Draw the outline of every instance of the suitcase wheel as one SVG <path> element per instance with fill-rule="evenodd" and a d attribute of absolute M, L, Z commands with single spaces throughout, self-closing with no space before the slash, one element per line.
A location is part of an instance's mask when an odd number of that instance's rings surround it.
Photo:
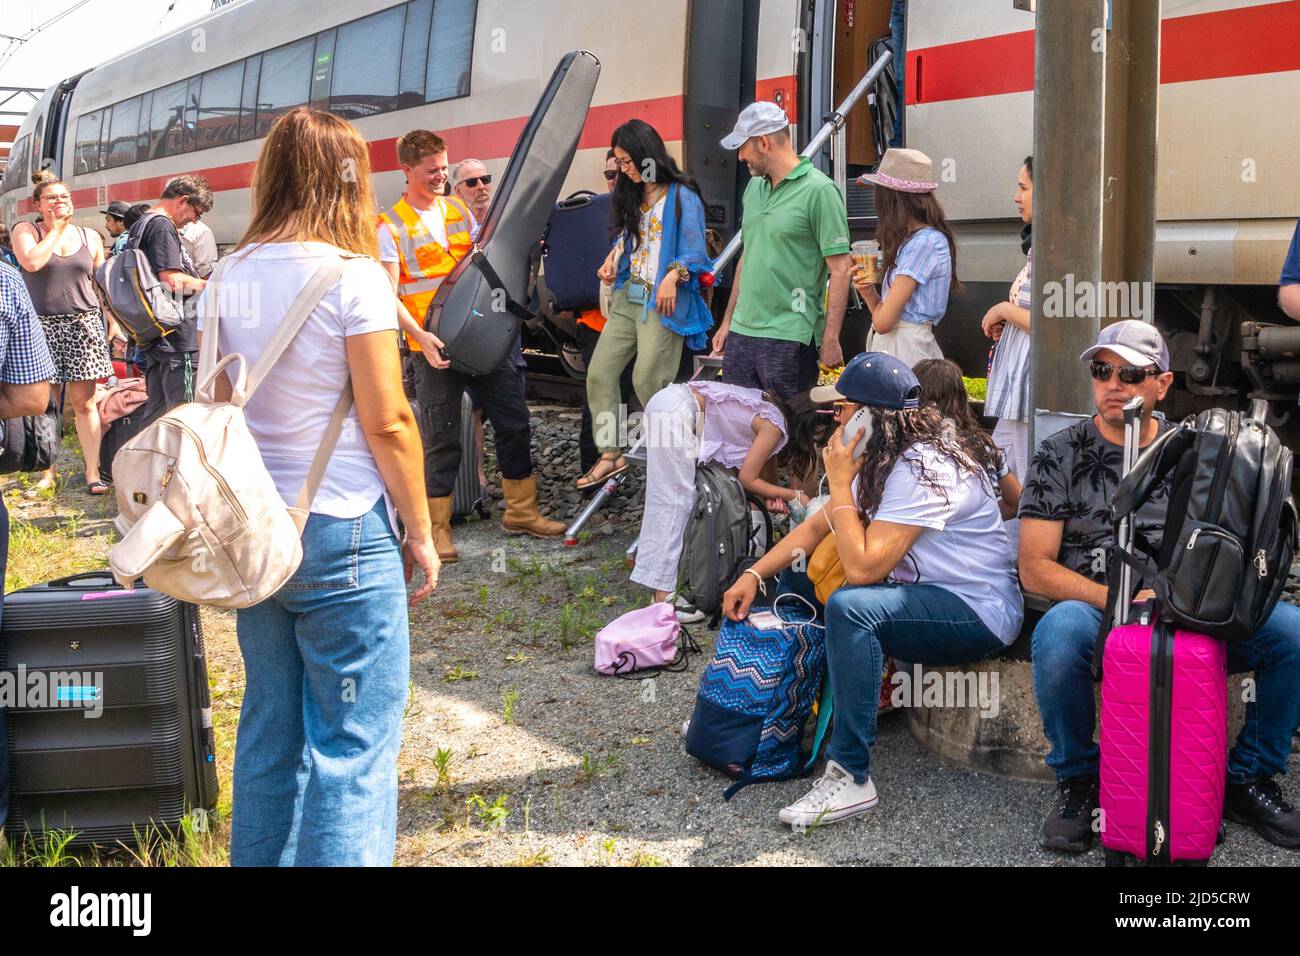
<path fill-rule="evenodd" d="M 1122 851 L 1107 849 L 1104 851 L 1105 859 L 1105 866 L 1110 867 L 1125 867 L 1127 857 Z"/>
<path fill-rule="evenodd" d="M 481 499 L 476 504 L 474 508 L 480 520 L 486 520 L 489 516 L 489 514 Z"/>

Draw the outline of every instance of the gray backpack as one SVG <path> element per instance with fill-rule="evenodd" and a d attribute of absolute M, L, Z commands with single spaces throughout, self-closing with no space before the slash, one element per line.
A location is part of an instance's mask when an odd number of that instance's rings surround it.
<path fill-rule="evenodd" d="M 699 466 L 695 474 L 695 506 L 685 530 L 678 574 L 679 589 L 683 597 L 699 610 L 712 616 L 715 624 L 721 613 L 723 595 L 738 575 L 741 562 L 754 551 L 769 546 L 772 538 L 771 521 L 761 502 L 749 496 L 734 475 L 720 464 L 710 462 Z M 751 499 L 763 517 L 764 526 L 756 533 L 751 521 Z M 766 538 L 756 542 L 756 537 L 764 534 Z"/>
<path fill-rule="evenodd" d="M 145 216 L 137 226 L 141 229 L 129 241 L 122 252 L 107 259 L 94 273 L 95 286 L 104 311 L 114 317 L 132 336 L 138 345 L 147 345 L 175 331 L 182 323 L 184 316 L 181 299 L 158 279 L 144 254 L 136 246 L 137 237 L 142 233 L 144 223 L 163 214 L 153 213 Z"/>

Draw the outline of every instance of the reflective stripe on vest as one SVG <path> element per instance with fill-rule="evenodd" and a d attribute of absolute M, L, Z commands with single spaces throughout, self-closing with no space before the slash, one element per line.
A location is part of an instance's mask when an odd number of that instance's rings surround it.
<path fill-rule="evenodd" d="M 437 202 L 443 218 L 447 239 L 447 247 L 434 239 L 418 212 L 403 198 L 379 216 L 380 222 L 388 225 L 394 236 L 399 258 L 398 295 L 416 323 L 422 325 L 429 305 L 442 282 L 458 262 L 472 251 L 469 212 L 459 201 L 450 197 L 438 197 Z M 414 351 L 420 348 L 408 337 L 408 342 Z"/>

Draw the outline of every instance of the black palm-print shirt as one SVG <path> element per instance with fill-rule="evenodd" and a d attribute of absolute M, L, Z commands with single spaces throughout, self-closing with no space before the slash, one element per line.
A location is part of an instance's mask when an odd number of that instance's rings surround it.
<path fill-rule="evenodd" d="M 1065 567 L 1100 583 L 1104 583 L 1114 536 L 1109 509 L 1121 479 L 1123 446 L 1112 443 L 1101 435 L 1091 417 L 1044 440 L 1030 462 L 1019 508 L 1019 517 L 1065 522 L 1058 561 Z M 1162 537 L 1168 503 L 1168 479 L 1138 512 L 1136 526 L 1158 548 Z M 1161 434 L 1173 425 L 1163 419 L 1157 421 Z"/>

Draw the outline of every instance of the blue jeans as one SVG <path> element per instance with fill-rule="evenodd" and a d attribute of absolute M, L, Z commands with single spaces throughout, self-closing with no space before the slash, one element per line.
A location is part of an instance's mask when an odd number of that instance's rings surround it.
<path fill-rule="evenodd" d="M 890 17 L 891 49 L 893 56 L 890 63 L 895 81 L 897 93 L 897 111 L 893 130 L 888 144 L 890 148 L 902 147 L 903 112 L 905 105 L 905 42 L 906 0 L 893 0 Z"/>
<path fill-rule="evenodd" d="M 1034 630 L 1032 654 L 1035 691 L 1045 734 L 1052 746 L 1045 761 L 1059 780 L 1099 773 L 1099 747 L 1093 738 L 1096 716 L 1091 665 L 1102 614 L 1097 607 L 1078 601 L 1063 601 L 1050 608 Z M 1246 704 L 1245 723 L 1229 756 L 1227 777 L 1230 782 L 1241 783 L 1286 771 L 1292 735 L 1300 721 L 1300 608 L 1280 601 L 1264 625 L 1247 641 L 1227 644 L 1228 672 L 1256 671 L 1256 700 Z"/>
<path fill-rule="evenodd" d="M 1001 652 L 1005 647 L 961 598 L 938 586 L 918 584 L 881 584 L 856 587 L 845 585 L 832 594 L 826 608 L 828 666 L 834 704 L 833 726 L 827 755 L 852 775 L 857 783 L 865 782 L 870 772 L 870 748 L 875 742 L 883 660 L 885 654 L 914 663 L 942 666 L 974 662 Z"/>
<path fill-rule="evenodd" d="M 408 689 L 409 639 L 406 593 L 399 549 L 381 497 L 372 510 L 354 520 L 311 514 L 303 532 L 303 564 L 275 596 L 237 613 L 237 632 L 247 674 L 234 763 L 231 864 L 243 866 L 304 865 L 390 865 L 394 854 L 397 804 L 397 760 Z"/>

